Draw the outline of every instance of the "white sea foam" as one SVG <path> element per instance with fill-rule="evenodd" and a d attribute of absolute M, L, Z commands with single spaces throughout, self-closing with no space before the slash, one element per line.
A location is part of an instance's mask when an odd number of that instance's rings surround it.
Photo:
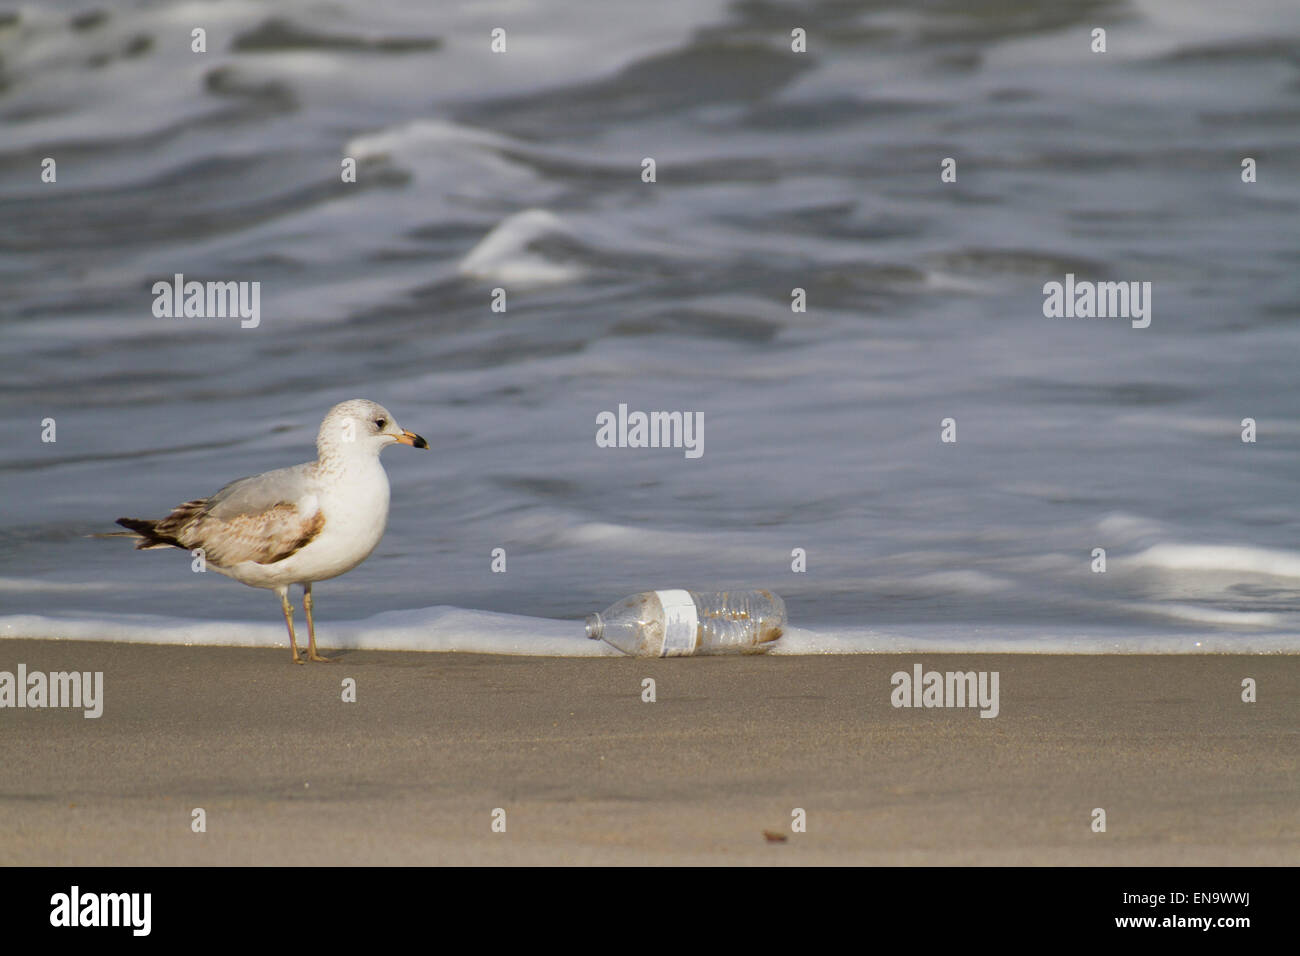
<path fill-rule="evenodd" d="M 459 267 L 461 273 L 472 277 L 520 285 L 533 285 L 576 281 L 583 274 L 580 268 L 555 262 L 529 249 L 530 244 L 549 235 L 567 235 L 571 232 L 561 218 L 544 209 L 528 209 L 510 216 L 502 221 L 461 260 Z"/>
<path fill-rule="evenodd" d="M 469 147 L 477 149 L 500 149 L 510 144 L 510 140 L 498 134 L 454 123 L 435 120 L 418 120 L 406 124 L 355 137 L 346 143 L 344 154 L 359 159 L 380 156 L 392 156 L 415 165 L 414 161 L 459 147 Z M 412 172 L 419 172 L 418 166 Z"/>
<path fill-rule="evenodd" d="M 778 655 L 813 655 L 879 653 L 1006 653 L 1061 654 L 1295 653 L 1297 634 L 1248 636 L 1205 632 L 1188 632 L 1177 634 L 1078 628 L 1031 628 L 1027 627 L 926 625 L 893 627 L 885 629 L 853 628 L 814 631 L 790 626 L 770 653 Z"/>
<path fill-rule="evenodd" d="M 581 622 L 552 620 L 440 606 L 422 609 L 388 611 L 360 621 L 331 622 L 326 633 L 319 634 L 321 647 L 346 649 L 463 652 L 534 656 L 619 656 L 619 652 L 605 644 L 587 639 Z M 289 647 L 285 630 L 281 622 L 199 621 L 148 615 L 114 615 L 55 618 L 32 615 L 0 617 L 0 637 L 115 641 L 135 643 L 251 647 Z"/>
<path fill-rule="evenodd" d="M 786 656 L 874 653 L 1037 653 L 1060 654 L 1148 653 L 1294 653 L 1297 634 L 1248 635 L 1190 632 L 1177 635 L 1084 629 L 931 625 L 885 628 L 830 628 L 815 630 L 791 626 L 770 650 L 770 654 Z M 332 622 L 320 637 L 321 647 L 337 649 L 475 653 L 543 657 L 622 657 L 612 646 L 586 638 L 582 623 L 439 606 L 427 608 L 384 612 L 358 622 Z M 149 615 L 53 616 L 17 615 L 0 618 L 0 638 L 111 641 L 166 645 L 288 648 L 283 626 L 274 622 L 198 621 Z"/>
<path fill-rule="evenodd" d="M 1266 575 L 1300 579 L 1300 553 L 1290 551 L 1243 546 L 1217 546 L 1170 544 L 1158 544 L 1126 559 L 1134 565 L 1172 570 L 1217 571 Z"/>
<path fill-rule="evenodd" d="M 1164 602 L 1156 604 L 1143 604 L 1135 603 L 1123 605 L 1128 609 L 1137 613 L 1153 614 L 1181 621 L 1188 621 L 1225 627 L 1260 628 L 1264 627 L 1277 628 L 1284 625 L 1284 618 L 1277 614 L 1265 611 L 1242 611 L 1198 605 Z"/>

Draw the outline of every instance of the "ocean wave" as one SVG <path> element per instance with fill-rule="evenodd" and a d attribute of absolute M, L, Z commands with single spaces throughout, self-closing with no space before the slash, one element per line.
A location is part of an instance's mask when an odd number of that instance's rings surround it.
<path fill-rule="evenodd" d="M 1291 578 L 1300 578 L 1300 552 L 1245 546 L 1169 544 L 1157 544 L 1123 560 L 1134 566 L 1168 570 L 1185 570 L 1252 574 Z"/>
<path fill-rule="evenodd" d="M 529 209 L 512 215 L 503 220 L 460 261 L 458 268 L 461 273 L 475 278 L 524 286 L 575 282 L 583 276 L 585 270 L 575 265 L 558 262 L 532 248 L 540 240 L 556 236 L 571 236 L 570 231 L 560 217 L 544 209 Z"/>

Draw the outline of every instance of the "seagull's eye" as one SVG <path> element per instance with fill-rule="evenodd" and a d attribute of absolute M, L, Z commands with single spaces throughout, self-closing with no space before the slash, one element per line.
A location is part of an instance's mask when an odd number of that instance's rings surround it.
<path fill-rule="evenodd" d="M 381 430 L 385 428 L 387 424 L 387 420 L 383 418 L 379 418 L 374 421 L 374 424 Z"/>

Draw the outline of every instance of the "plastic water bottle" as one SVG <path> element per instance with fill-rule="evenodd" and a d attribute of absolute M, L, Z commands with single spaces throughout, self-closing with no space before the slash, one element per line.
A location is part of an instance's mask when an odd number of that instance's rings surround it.
<path fill-rule="evenodd" d="M 732 653 L 764 653 L 782 634 L 786 619 L 784 601 L 768 590 L 707 592 L 679 590 L 659 590 L 636 594 L 612 605 L 603 612 L 589 615 L 586 620 L 586 634 L 593 640 L 603 639 L 626 654 L 644 657 L 661 657 Z"/>

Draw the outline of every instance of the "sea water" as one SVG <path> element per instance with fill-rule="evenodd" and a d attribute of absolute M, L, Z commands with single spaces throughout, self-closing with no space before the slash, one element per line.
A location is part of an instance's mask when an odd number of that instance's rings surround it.
<path fill-rule="evenodd" d="M 393 500 L 387 536 L 365 565 L 314 590 L 323 645 L 572 655 L 615 652 L 583 637 L 582 617 L 620 595 L 654 588 L 770 588 L 786 598 L 791 624 L 775 653 L 923 650 L 1143 651 L 1300 650 L 1300 278 L 1295 251 L 1300 195 L 1300 6 L 1170 0 L 971 11 L 963 4 L 860 3 L 780 9 L 718 2 L 550 3 L 516 11 L 393 0 L 362 5 L 118 3 L 90 16 L 82 4 L 51 0 L 0 16 L 0 635 L 267 645 L 285 642 L 275 597 L 193 569 L 190 556 L 89 537 L 125 515 L 155 517 L 234 478 L 309 459 L 320 417 L 341 399 L 371 397 L 429 440 L 434 453 L 385 452 Z M 1149 322 L 1044 314 L 1044 285 L 1068 280 L 1150 283 Z M 155 315 L 153 285 L 175 277 L 260 285 L 259 319 Z M 633 413 L 679 415 L 683 440 L 640 446 L 627 426 Z M 808 53 L 790 51 L 792 28 L 807 30 Z M 1107 53 L 1090 50 L 1094 27 L 1108 28 Z M 496 26 L 507 28 L 507 53 L 489 51 Z M 1242 158 L 1258 160 L 1257 182 L 1241 182 Z M 191 29 L 207 29 L 207 53 L 191 51 Z M 357 160 L 357 183 L 341 182 L 342 158 Z M 41 182 L 44 158 L 57 159 L 57 182 Z M 942 159 L 956 160 L 956 183 L 941 182 Z"/>

